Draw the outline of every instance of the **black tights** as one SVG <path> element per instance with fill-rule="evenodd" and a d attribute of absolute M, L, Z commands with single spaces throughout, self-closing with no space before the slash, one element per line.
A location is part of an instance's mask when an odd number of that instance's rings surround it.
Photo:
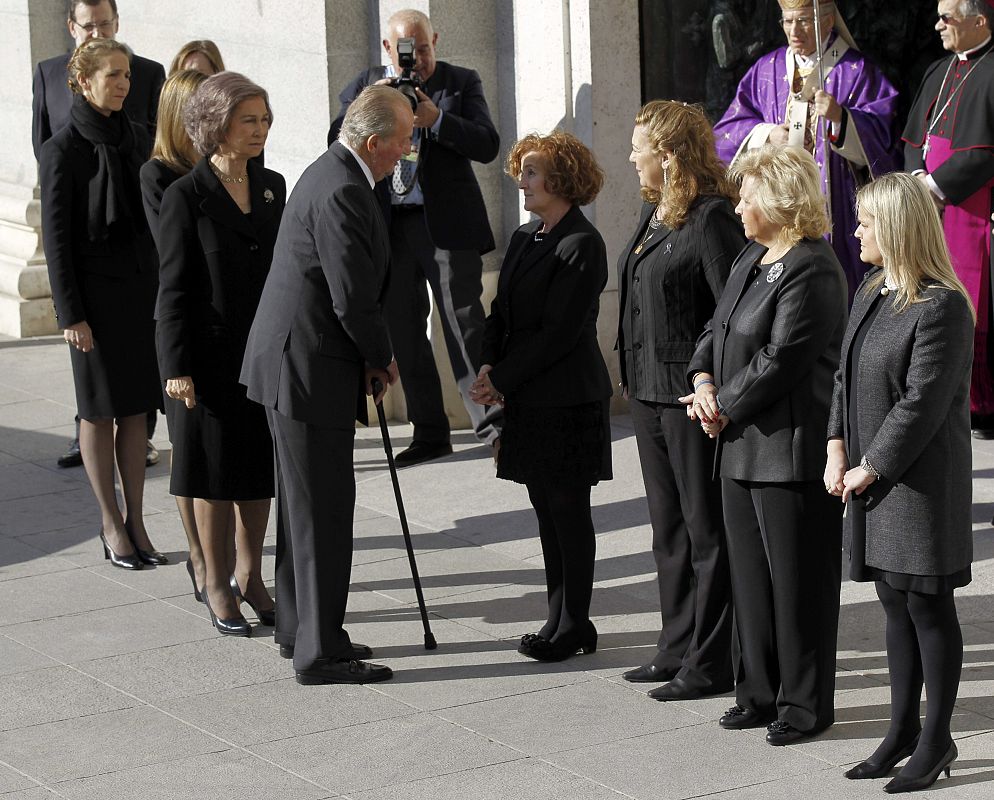
<path fill-rule="evenodd" d="M 537 516 L 545 566 L 549 605 L 548 618 L 538 634 L 550 641 L 557 641 L 564 637 L 580 637 L 588 630 L 596 546 L 590 506 L 590 485 L 564 485 L 544 483 L 527 483 L 528 494 Z"/>
<path fill-rule="evenodd" d="M 937 596 L 897 590 L 882 581 L 876 581 L 877 593 L 886 613 L 886 646 L 891 685 L 891 724 L 887 735 L 870 760 L 876 763 L 883 763 L 921 732 L 920 741 L 910 760 L 901 771 L 903 777 L 916 777 L 928 772 L 948 749 L 951 742 L 950 724 L 962 669 L 963 643 L 952 591 Z M 927 705 L 924 728 L 921 724 L 919 709 L 923 685 L 926 689 Z"/>

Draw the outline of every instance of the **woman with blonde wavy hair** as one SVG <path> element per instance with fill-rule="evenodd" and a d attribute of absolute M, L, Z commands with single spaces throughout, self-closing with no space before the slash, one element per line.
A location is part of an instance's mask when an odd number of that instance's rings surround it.
<path fill-rule="evenodd" d="M 861 259 L 871 266 L 857 294 L 843 344 L 843 358 L 835 380 L 824 481 L 826 491 L 848 504 L 843 526 L 853 581 L 873 581 L 887 618 L 886 645 L 891 685 L 891 724 L 883 741 L 869 758 L 844 773 L 851 779 L 881 778 L 908 755 L 911 759 L 884 788 L 889 794 L 928 788 L 958 755 L 949 729 L 962 666 L 963 642 L 952 593 L 971 581 L 972 541 L 969 395 L 975 315 L 967 292 L 953 271 L 938 214 L 927 189 L 911 175 L 894 172 L 866 186 L 857 194 Z M 919 710 L 923 686 L 929 699 L 923 728 Z"/>
<path fill-rule="evenodd" d="M 636 115 L 629 160 L 634 164 L 644 202 L 639 223 L 618 261 L 619 300 L 618 350 L 623 393 L 628 397 L 652 526 L 652 549 L 656 565 L 662 624 L 656 650 L 648 662 L 622 674 L 630 682 L 668 682 L 649 691 L 649 696 L 660 701 L 685 700 L 728 691 L 732 685 L 731 640 L 732 627 L 731 596 L 719 484 L 712 478 L 715 444 L 689 426 L 679 398 L 685 393 L 687 364 L 725 286 L 732 263 L 746 242 L 733 207 L 739 193 L 716 154 L 712 128 L 701 108 L 681 102 L 660 100 L 648 102 Z"/>
<path fill-rule="evenodd" d="M 841 504 L 822 487 L 824 437 L 846 319 L 847 285 L 840 263 L 824 236 L 828 226 L 817 166 L 808 152 L 768 145 L 742 155 L 731 172 L 741 182 L 738 212 L 751 243 L 737 257 L 724 292 L 689 364 L 688 375 L 695 393 L 686 397 L 691 418 L 699 420 L 708 436 L 719 438 L 719 466 L 732 589 L 741 656 L 735 704 L 718 722 L 726 730 L 767 726 L 766 742 L 777 747 L 814 736 L 834 722 L 835 660 L 840 588 Z"/>
<path fill-rule="evenodd" d="M 212 40 L 193 40 L 183 45 L 171 62 L 169 73 L 170 77 L 181 71 L 192 70 L 199 72 L 205 76 L 210 76 L 225 70 L 224 62 L 218 47 Z"/>

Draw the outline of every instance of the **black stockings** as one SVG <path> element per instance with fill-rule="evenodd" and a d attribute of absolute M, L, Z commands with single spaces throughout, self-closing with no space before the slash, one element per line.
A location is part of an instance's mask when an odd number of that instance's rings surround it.
<path fill-rule="evenodd" d="M 885 738 L 869 760 L 881 764 L 908 744 L 921 731 L 920 741 L 910 760 L 901 771 L 902 777 L 917 777 L 930 771 L 948 749 L 951 742 L 950 725 L 962 667 L 963 643 L 952 592 L 936 595 L 900 591 L 881 581 L 876 581 L 877 593 L 886 613 L 886 645 L 891 684 L 891 725 Z M 919 707 L 923 685 L 926 691 L 927 705 L 924 728 L 920 720 Z"/>

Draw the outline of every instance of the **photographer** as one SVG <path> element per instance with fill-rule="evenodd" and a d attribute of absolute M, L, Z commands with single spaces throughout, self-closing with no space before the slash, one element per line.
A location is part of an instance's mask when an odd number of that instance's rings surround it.
<path fill-rule="evenodd" d="M 391 274 L 385 305 L 392 340 L 414 433 L 411 446 L 396 456 L 397 466 L 409 466 L 451 453 L 450 432 L 431 345 L 425 333 L 430 306 L 426 281 L 438 308 L 453 373 L 478 439 L 492 445 L 499 435 L 500 417 L 498 406 L 487 410 L 471 400 L 468 393 L 480 366 L 484 313 L 482 305 L 482 254 L 494 249 L 494 240 L 471 161 L 488 163 L 498 155 L 499 138 L 492 121 L 477 72 L 435 60 L 437 37 L 427 16 L 415 10 L 400 10 L 389 19 L 383 45 L 393 64 L 371 68 L 358 76 L 340 93 L 341 111 L 330 127 L 329 144 L 336 139 L 349 105 L 366 86 L 376 83 L 393 84 L 417 101 L 412 149 L 417 161 L 402 159 L 393 175 L 380 182 L 376 188 L 389 227 L 392 255 Z"/>

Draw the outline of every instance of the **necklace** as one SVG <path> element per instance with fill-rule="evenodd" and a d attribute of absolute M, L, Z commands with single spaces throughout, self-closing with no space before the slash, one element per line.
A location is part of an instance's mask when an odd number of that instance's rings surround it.
<path fill-rule="evenodd" d="M 957 93 L 963 86 L 976 67 L 982 61 L 992 52 L 989 50 L 985 54 L 972 64 L 960 83 L 953 89 L 945 103 L 933 117 L 932 121 L 926 132 L 925 142 L 923 148 L 923 153 L 926 157 L 932 147 L 930 141 L 932 132 Z M 945 74 L 937 97 L 941 97 L 953 66 L 956 62 L 959 56 L 954 55 L 948 66 Z"/>
<path fill-rule="evenodd" d="M 650 219 L 646 229 L 646 231 L 640 244 L 635 248 L 634 252 L 636 255 L 640 254 L 647 242 L 652 238 L 662 225 L 662 221 L 657 218 L 658 207 Z"/>
<path fill-rule="evenodd" d="M 209 161 L 211 168 L 214 173 L 223 183 L 232 184 L 241 184 L 247 181 L 247 171 L 238 177 L 233 177 L 226 174 L 215 165 L 213 161 Z"/>

